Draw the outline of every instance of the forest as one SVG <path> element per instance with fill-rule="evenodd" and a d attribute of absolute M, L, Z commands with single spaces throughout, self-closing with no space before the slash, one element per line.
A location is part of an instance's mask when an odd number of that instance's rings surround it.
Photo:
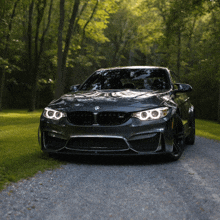
<path fill-rule="evenodd" d="M 220 0 L 100 0 L 0 0 L 0 110 L 5 109 L 27 109 L 31 111 L 45 107 L 52 99 L 57 98 L 69 90 L 71 85 L 82 83 L 92 73 L 99 68 L 134 65 L 160 66 L 167 67 L 173 71 L 172 76 L 175 82 L 189 83 L 194 89 L 189 95 L 196 110 L 196 118 L 211 120 L 220 122 Z"/>

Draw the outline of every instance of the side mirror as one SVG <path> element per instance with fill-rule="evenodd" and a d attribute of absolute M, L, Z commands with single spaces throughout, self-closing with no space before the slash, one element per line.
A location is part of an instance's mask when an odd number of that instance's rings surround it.
<path fill-rule="evenodd" d="M 178 93 L 184 93 L 192 91 L 192 87 L 188 84 L 183 84 L 177 83 L 173 85 L 178 86 L 176 87 L 178 88 L 173 91 L 175 94 Z"/>
<path fill-rule="evenodd" d="M 76 84 L 78 85 L 74 85 L 70 86 L 70 92 L 77 92 L 79 90 L 80 84 Z"/>

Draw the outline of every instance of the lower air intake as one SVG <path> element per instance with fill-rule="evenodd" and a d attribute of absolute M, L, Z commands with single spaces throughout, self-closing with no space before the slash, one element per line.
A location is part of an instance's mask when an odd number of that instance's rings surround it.
<path fill-rule="evenodd" d="M 69 140 L 66 147 L 70 149 L 78 150 L 83 151 L 118 151 L 127 150 L 128 148 L 128 146 L 124 140 L 120 138 L 109 138 L 83 137 L 76 137 L 78 138 L 73 138 Z"/>

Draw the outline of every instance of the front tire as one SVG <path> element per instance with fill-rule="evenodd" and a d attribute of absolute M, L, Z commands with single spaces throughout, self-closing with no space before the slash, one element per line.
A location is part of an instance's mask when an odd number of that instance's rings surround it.
<path fill-rule="evenodd" d="M 178 119 L 174 126 L 173 133 L 173 152 L 169 154 L 169 160 L 170 158 L 173 162 L 174 161 L 178 160 L 181 156 L 184 150 L 185 144 L 185 139 L 183 126 L 181 121 L 182 120 Z"/>
<path fill-rule="evenodd" d="M 190 125 L 191 127 L 190 133 L 186 138 L 185 143 L 188 145 L 194 145 L 195 141 L 195 119 L 194 117 L 191 121 Z"/>

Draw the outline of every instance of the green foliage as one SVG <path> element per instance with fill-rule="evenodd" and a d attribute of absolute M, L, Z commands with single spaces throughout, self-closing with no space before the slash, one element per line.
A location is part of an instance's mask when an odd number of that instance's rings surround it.
<path fill-rule="evenodd" d="M 86 36 L 91 39 L 95 40 L 97 42 L 103 43 L 108 40 L 104 34 L 103 31 L 107 28 L 108 20 L 110 16 L 111 13 L 115 12 L 116 6 L 116 2 L 118 1 L 112 1 L 106 0 L 104 1 L 100 1 L 96 10 L 94 14 L 93 18 L 86 28 Z M 88 5 L 86 9 L 80 18 L 78 22 L 78 25 L 83 29 L 85 25 L 88 21 L 96 4 L 97 0 L 92 0 L 94 1 L 89 1 Z"/>
<path fill-rule="evenodd" d="M 3 187 L 11 182 L 15 182 L 21 179 L 27 178 L 34 175 L 39 171 L 42 171 L 60 166 L 61 162 L 53 159 L 42 153 L 38 144 L 37 137 L 37 133 L 41 111 L 31 113 L 27 113 L 27 111 L 21 110 L 19 111 L 3 111 L 0 115 L 0 143 L 1 141 L 0 150 L 0 189 L 3 189 Z"/>
<path fill-rule="evenodd" d="M 197 110 L 198 117 L 216 120 L 217 114 L 219 94 L 220 64 L 219 60 L 220 42 L 220 1 L 192 0 L 186 2 L 182 0 L 119 0 L 115 1 L 107 0 L 80 0 L 79 10 L 75 22 L 66 64 L 67 69 L 66 88 L 71 84 L 80 83 L 96 69 L 111 66 L 140 65 L 154 65 L 170 67 L 178 76 L 178 81 L 186 82 L 193 85 L 194 91 L 191 96 Z M 57 63 L 57 34 L 60 17 L 59 10 L 60 0 L 35 1 L 32 18 L 31 46 L 29 49 L 28 35 L 29 7 L 32 1 L 26 0 L 7 1 L 1 0 L 0 41 L 0 80 L 5 77 L 4 107 L 11 106 L 7 103 L 12 103 L 14 94 L 16 100 L 23 96 L 27 101 L 33 82 L 33 74 L 29 67 L 37 62 L 28 63 L 35 57 L 35 52 L 40 50 L 40 45 L 44 36 L 43 52 L 40 54 L 36 82 L 51 79 L 56 83 Z M 63 38 L 63 48 L 65 41 L 70 19 L 75 1 L 65 0 L 65 8 Z M 42 20 L 39 27 L 39 37 L 36 45 L 37 18 L 38 10 L 42 15 Z M 42 83 L 38 84 L 37 93 L 42 98 L 48 85 L 44 87 Z M 52 99 L 54 86 L 49 86 L 50 99 Z M 208 102 L 212 103 L 212 114 L 209 113 Z M 45 101 L 37 99 L 37 106 L 42 105 Z M 22 100 L 18 107 L 27 107 Z M 51 15 L 49 23 L 49 13 L 51 9 Z M 25 84 L 28 89 L 23 89 Z M 5 74 L 1 76 L 3 69 Z M 49 25 L 46 33 L 47 23 Z M 16 86 L 12 82 L 17 82 Z"/>

